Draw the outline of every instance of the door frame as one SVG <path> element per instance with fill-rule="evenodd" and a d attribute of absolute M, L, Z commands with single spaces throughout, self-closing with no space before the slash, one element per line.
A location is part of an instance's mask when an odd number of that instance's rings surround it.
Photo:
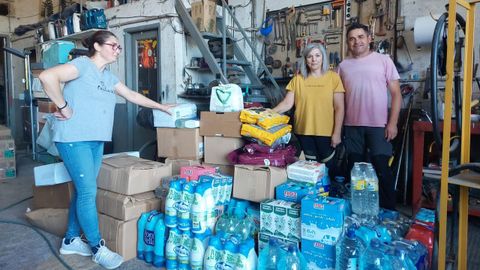
<path fill-rule="evenodd" d="M 156 31 L 158 44 L 156 47 L 157 65 L 157 95 L 161 101 L 161 64 L 160 46 L 161 38 L 161 27 L 160 23 L 156 23 L 152 24 L 133 27 L 124 29 L 125 57 L 125 84 L 134 91 L 138 91 L 137 81 L 134 80 L 134 72 L 126 72 L 132 68 L 137 68 L 133 65 L 137 64 L 138 57 L 135 57 L 136 51 L 133 45 L 134 35 L 141 32 Z M 126 106 L 127 110 L 127 145 L 128 149 L 133 150 L 135 145 L 134 138 L 136 115 L 133 115 L 137 110 L 138 105 L 127 102 Z"/>

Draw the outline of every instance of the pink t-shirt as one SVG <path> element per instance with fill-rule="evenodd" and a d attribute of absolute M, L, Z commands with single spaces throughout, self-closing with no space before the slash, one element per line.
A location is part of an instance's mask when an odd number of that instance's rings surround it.
<path fill-rule="evenodd" d="M 373 52 L 366 56 L 361 58 L 349 58 L 342 61 L 337 70 L 340 75 L 345 89 L 345 111 L 344 125 L 351 126 L 385 127 L 388 120 L 388 84 L 392 81 L 399 79 L 399 75 L 393 62 L 388 55 Z"/>

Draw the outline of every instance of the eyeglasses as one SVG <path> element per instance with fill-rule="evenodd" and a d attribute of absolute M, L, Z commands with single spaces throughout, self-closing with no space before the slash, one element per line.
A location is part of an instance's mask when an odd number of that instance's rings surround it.
<path fill-rule="evenodd" d="M 107 45 L 111 46 L 114 51 L 122 51 L 123 48 L 118 44 L 108 43 L 103 43 L 103 45 Z"/>

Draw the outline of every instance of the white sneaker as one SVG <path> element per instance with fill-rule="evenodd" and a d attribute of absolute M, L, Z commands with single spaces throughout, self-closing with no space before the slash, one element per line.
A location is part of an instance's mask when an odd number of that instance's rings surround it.
<path fill-rule="evenodd" d="M 86 243 L 82 241 L 80 237 L 76 237 L 71 240 L 70 244 L 65 244 L 65 238 L 62 239 L 62 245 L 59 251 L 61 255 L 62 254 L 64 255 L 77 254 L 83 256 L 91 256 L 92 254 L 90 246 Z"/>
<path fill-rule="evenodd" d="M 123 257 L 120 255 L 108 249 L 105 245 L 105 240 L 101 239 L 99 243 L 100 247 L 98 250 L 92 257 L 93 262 L 94 262 L 108 269 L 114 269 L 120 266 L 123 262 Z"/>

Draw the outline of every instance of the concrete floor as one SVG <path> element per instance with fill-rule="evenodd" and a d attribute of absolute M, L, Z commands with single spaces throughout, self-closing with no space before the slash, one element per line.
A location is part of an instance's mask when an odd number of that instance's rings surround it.
<path fill-rule="evenodd" d="M 0 269 L 33 269 L 44 270 L 67 269 L 104 269 L 92 262 L 90 257 L 84 257 L 76 255 L 59 255 L 58 250 L 61 242 L 60 238 L 52 234 L 38 230 L 49 242 L 45 241 L 36 231 L 29 227 L 24 215 L 31 202 L 33 179 L 33 167 L 37 166 L 42 164 L 32 161 L 30 154 L 23 152 L 17 152 L 17 178 L 9 180 L 0 180 Z M 469 231 L 469 240 L 468 269 L 475 270 L 480 268 L 480 218 L 470 218 Z M 141 261 L 136 259 L 132 259 L 124 263 L 119 269 L 156 269 L 156 268 Z M 17 222 L 27 225 L 25 226 L 14 224 L 4 222 Z M 4 210 L 3 209 L 22 200 L 22 202 Z M 56 256 L 62 259 L 68 266 L 63 265 L 62 263 Z"/>
<path fill-rule="evenodd" d="M 25 218 L 24 214 L 30 206 L 31 199 L 26 200 L 8 209 L 1 211 L 6 207 L 27 198 L 32 197 L 33 173 L 33 168 L 41 163 L 33 162 L 30 155 L 21 152 L 17 152 L 17 178 L 9 180 L 0 180 L 0 269 L 7 269 L 11 270 L 22 269 L 54 270 L 67 269 L 104 269 L 92 261 L 90 257 L 84 257 L 76 255 L 59 255 L 58 250 L 61 244 L 61 239 L 55 235 L 39 230 L 49 242 L 48 244 L 39 234 L 29 227 L 29 224 Z M 122 264 L 119 269 L 131 270 L 136 269 L 159 269 L 147 264 L 143 261 L 132 259 Z M 12 224 L 7 224 L 3 221 L 8 221 L 19 222 L 28 226 Z M 68 267 L 64 266 L 56 256 L 64 260 Z M 49 243 L 52 247 L 53 251 L 49 250 Z"/>

